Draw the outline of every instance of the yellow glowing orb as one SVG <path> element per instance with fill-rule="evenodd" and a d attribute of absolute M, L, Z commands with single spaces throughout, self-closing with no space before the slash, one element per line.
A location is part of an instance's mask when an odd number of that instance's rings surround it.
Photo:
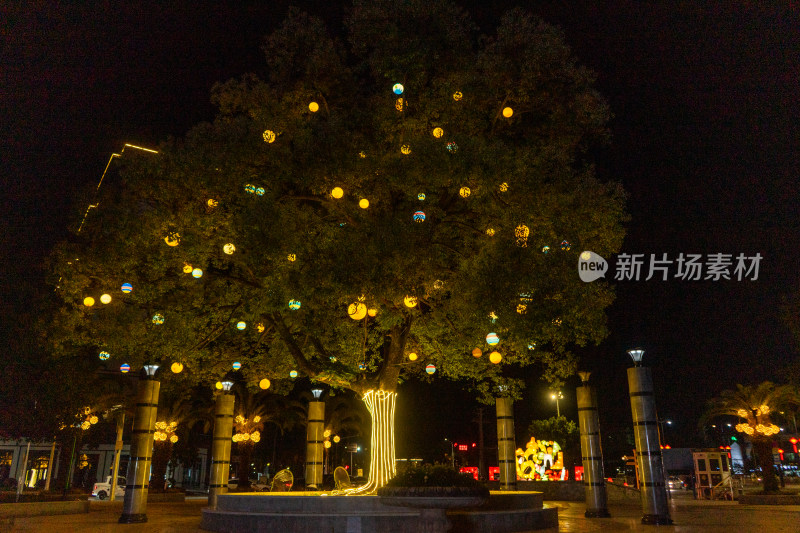
<path fill-rule="evenodd" d="M 404 303 L 407 307 L 412 308 L 416 306 L 418 302 L 417 298 L 418 297 L 406 295 L 404 299 Z"/>
<path fill-rule="evenodd" d="M 513 114 L 513 109 L 510 107 L 505 107 L 502 111 L 503 116 L 507 118 L 510 118 Z"/>
<path fill-rule="evenodd" d="M 471 189 L 468 187 L 461 187 L 459 191 L 460 196 L 463 198 L 468 198 L 471 194 Z"/>
<path fill-rule="evenodd" d="M 319 104 L 316 102 L 312 101 L 309 105 L 308 107 L 310 111 L 314 113 L 318 111 L 319 109 Z"/>
<path fill-rule="evenodd" d="M 341 439 L 338 435 L 336 435 L 333 437 L 333 441 L 336 443 L 339 443 Z"/>
<path fill-rule="evenodd" d="M 377 314 L 378 310 L 375 308 L 372 308 L 368 309 L 368 315 L 371 317 L 375 317 Z"/>
<path fill-rule="evenodd" d="M 94 305 L 95 303 L 95 301 L 93 297 L 88 296 L 84 298 L 83 303 L 86 307 L 90 307 Z"/>
<path fill-rule="evenodd" d="M 170 368 L 173 373 L 177 374 L 183 371 L 184 366 L 182 363 L 178 362 L 173 362 Z"/>
<path fill-rule="evenodd" d="M 487 228 L 486 233 L 490 237 L 495 235 L 495 231 L 494 229 L 490 227 L 491 228 Z"/>
<path fill-rule="evenodd" d="M 348 306 L 348 315 L 354 320 L 361 320 L 366 316 L 367 312 L 367 308 L 365 304 L 358 302 L 360 303 L 353 303 Z"/>
<path fill-rule="evenodd" d="M 112 300 L 112 298 L 110 294 L 104 293 L 106 294 L 101 295 L 100 300 L 101 303 L 103 304 L 107 304 L 111 302 Z"/>
<path fill-rule="evenodd" d="M 441 138 L 443 135 L 443 130 L 441 127 L 438 127 L 434 128 L 432 133 L 435 138 Z"/>
<path fill-rule="evenodd" d="M 405 144 L 401 146 L 401 153 L 405 155 L 407 155 L 411 153 L 411 149 L 410 145 Z"/>
<path fill-rule="evenodd" d="M 456 91 L 453 95 L 453 99 L 456 101 L 460 101 L 461 100 L 463 96 L 461 91 Z"/>
<path fill-rule="evenodd" d="M 266 378 L 263 379 L 259 381 L 259 387 L 263 390 L 265 390 L 269 388 L 271 384 L 270 380 Z"/>
<path fill-rule="evenodd" d="M 189 263 L 184 263 L 182 269 L 184 273 L 189 274 L 191 273 L 193 269 L 192 265 L 188 264 Z"/>
<path fill-rule="evenodd" d="M 218 390 L 222 390 L 223 388 L 223 386 L 221 382 L 219 381 L 215 383 L 215 388 Z"/>
<path fill-rule="evenodd" d="M 508 184 L 504 182 L 499 186 L 499 190 L 502 192 L 506 192 L 508 189 Z"/>
<path fill-rule="evenodd" d="M 180 242 L 180 234 L 176 232 L 175 232 L 166 236 L 164 239 L 167 245 L 173 247 L 177 246 Z"/>
<path fill-rule="evenodd" d="M 330 441 L 327 440 L 323 442 L 325 443 L 323 444 L 326 449 L 330 448 L 332 445 Z"/>
<path fill-rule="evenodd" d="M 209 208 L 213 208 L 217 207 L 219 202 L 217 200 L 213 199 L 208 199 L 207 204 L 207 205 Z"/>
<path fill-rule="evenodd" d="M 263 133 L 263 137 L 266 143 L 272 143 L 276 140 L 276 135 L 273 131 L 269 130 L 265 130 Z"/>
<path fill-rule="evenodd" d="M 502 359 L 502 355 L 498 352 L 494 351 L 490 354 L 489 359 L 491 363 L 496 364 L 500 363 Z"/>
<path fill-rule="evenodd" d="M 359 207 L 363 209 L 367 209 L 368 208 L 370 204 L 368 200 L 364 198 L 359 201 Z"/>
<path fill-rule="evenodd" d="M 331 196 L 335 199 L 338 199 L 342 198 L 343 194 L 343 189 L 339 187 L 334 187 L 331 192 Z"/>
<path fill-rule="evenodd" d="M 476 348 L 472 350 L 472 355 L 477 358 L 481 357 L 483 353 L 481 349 L 480 348 Z"/>
<path fill-rule="evenodd" d="M 231 243 L 228 243 L 223 246 L 223 250 L 225 254 L 230 255 L 234 253 L 236 249 L 235 245 Z"/>
<path fill-rule="evenodd" d="M 287 257 L 288 261 L 292 262 L 296 261 L 296 254 L 292 253 L 289 253 Z"/>
<path fill-rule="evenodd" d="M 408 354 L 408 359 L 411 361 L 416 361 L 418 358 L 417 354 L 413 352 Z"/>

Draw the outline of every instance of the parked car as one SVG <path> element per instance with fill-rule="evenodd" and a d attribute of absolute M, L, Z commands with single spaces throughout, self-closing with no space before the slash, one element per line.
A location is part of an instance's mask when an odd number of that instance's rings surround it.
<path fill-rule="evenodd" d="M 680 478 L 676 476 L 670 476 L 668 479 L 668 488 L 671 490 L 675 489 L 682 490 L 687 488 L 686 483 Z"/>
<path fill-rule="evenodd" d="M 107 476 L 105 482 L 99 482 L 94 484 L 91 495 L 98 498 L 100 500 L 104 500 L 108 498 L 111 492 L 111 486 L 112 476 Z M 115 493 L 116 497 L 124 497 L 126 482 L 126 478 L 122 477 L 118 477 L 116 491 Z"/>

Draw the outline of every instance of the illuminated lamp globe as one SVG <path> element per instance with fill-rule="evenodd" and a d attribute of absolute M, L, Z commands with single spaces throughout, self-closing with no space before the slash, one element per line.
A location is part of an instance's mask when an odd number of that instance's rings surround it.
<path fill-rule="evenodd" d="M 431 364 L 430 364 L 426 366 L 426 373 L 430 375 L 434 374 L 436 372 L 436 368 L 435 365 Z"/>
<path fill-rule="evenodd" d="M 497 345 L 500 341 L 499 337 L 496 333 L 492 332 L 490 332 L 486 337 L 486 341 L 490 346 L 494 346 Z"/>
<path fill-rule="evenodd" d="M 477 358 L 479 358 L 482 356 L 483 352 L 480 348 L 476 348 L 472 350 L 472 355 Z"/>
<path fill-rule="evenodd" d="M 265 189 L 262 187 L 257 187 L 255 190 L 255 194 L 258 196 L 263 196 L 265 193 Z"/>
<path fill-rule="evenodd" d="M 296 300 L 290 300 L 288 304 L 290 310 L 296 310 L 300 309 L 301 305 L 301 302 Z"/>
<path fill-rule="evenodd" d="M 332 445 L 330 441 L 326 440 L 325 439 L 323 446 L 324 444 L 324 448 L 329 449 Z"/>
<path fill-rule="evenodd" d="M 110 294 L 104 293 L 106 294 L 101 295 L 100 300 L 101 303 L 103 304 L 107 304 L 111 302 L 112 300 L 112 298 Z"/>
<path fill-rule="evenodd" d="M 454 142 L 450 141 L 452 142 L 448 142 L 446 146 L 447 150 L 453 153 L 457 152 L 458 148 L 458 145 Z"/>
<path fill-rule="evenodd" d="M 416 222 L 420 223 L 425 221 L 426 216 L 424 212 L 422 211 L 416 211 L 413 215 L 413 220 Z"/>
<path fill-rule="evenodd" d="M 175 443 L 179 440 L 178 436 L 173 434 L 174 435 L 171 435 L 169 439 L 171 443 Z"/>
<path fill-rule="evenodd" d="M 434 128 L 432 133 L 435 138 L 441 138 L 443 135 L 443 130 L 441 127 L 438 127 Z"/>
<path fill-rule="evenodd" d="M 291 370 L 289 374 L 291 378 L 296 378 L 298 376 L 298 372 L 295 370 Z"/>
<path fill-rule="evenodd" d="M 354 320 L 361 320 L 366 316 L 367 312 L 367 308 L 365 304 L 361 303 L 353 303 L 348 306 L 348 316 Z"/>
<path fill-rule="evenodd" d="M 223 246 L 223 250 L 225 254 L 230 255 L 234 253 L 236 249 L 235 245 L 231 243 L 228 243 Z"/>
<path fill-rule="evenodd" d="M 416 361 L 418 358 L 417 354 L 413 352 L 412 352 L 408 354 L 408 359 L 411 361 Z"/>
<path fill-rule="evenodd" d="M 202 269 L 198 268 L 194 268 L 192 271 L 192 276 L 197 279 L 201 278 L 203 274 L 203 273 Z"/>
<path fill-rule="evenodd" d="M 505 107 L 502 111 L 503 116 L 506 118 L 510 118 L 513 114 L 513 109 L 510 107 Z"/>
<path fill-rule="evenodd" d="M 254 194 L 256 189 L 255 185 L 251 184 L 247 184 L 244 186 L 245 192 L 252 194 Z"/>
<path fill-rule="evenodd" d="M 412 151 L 410 145 L 405 144 L 401 146 L 401 153 L 405 155 L 409 155 Z"/>
<path fill-rule="evenodd" d="M 424 201 L 426 197 L 425 193 L 419 193 L 418 196 L 418 200 L 423 201 Z"/>
<path fill-rule="evenodd" d="M 222 382 L 219 381 L 215 383 L 215 387 L 217 390 L 221 390 L 223 389 L 223 385 Z"/>
<path fill-rule="evenodd" d="M 241 331 L 245 329 L 246 329 L 246 322 L 242 321 L 238 321 L 236 325 L 236 328 Z"/>
<path fill-rule="evenodd" d="M 459 191 L 459 195 L 463 198 L 468 198 L 471 194 L 471 189 L 468 187 L 461 187 Z"/>
<path fill-rule="evenodd" d="M 495 232 L 496 231 L 492 228 L 487 228 L 486 232 L 487 236 L 494 236 Z"/>
<path fill-rule="evenodd" d="M 152 318 L 152 320 L 153 324 L 158 325 L 162 325 L 164 322 L 164 316 L 159 313 L 156 313 Z"/>
<path fill-rule="evenodd" d="M 456 101 L 460 101 L 462 99 L 463 95 L 461 91 L 456 91 L 453 95 L 453 99 Z"/>
<path fill-rule="evenodd" d="M 367 209 L 368 208 L 370 204 L 368 200 L 366 199 L 361 199 L 359 202 L 359 207 L 363 209 Z"/>
<path fill-rule="evenodd" d="M 416 306 L 418 302 L 417 298 L 418 297 L 406 295 L 404 299 L 404 303 L 407 307 L 412 308 Z"/>
<path fill-rule="evenodd" d="M 338 435 L 336 435 L 333 437 L 333 441 L 336 443 L 339 443 L 341 439 Z"/>
<path fill-rule="evenodd" d="M 359 363 L 358 368 L 363 371 L 366 370 L 366 365 L 363 363 Z"/>
<path fill-rule="evenodd" d="M 168 235 L 164 238 L 165 241 L 167 245 L 173 247 L 177 246 L 180 242 L 180 234 L 176 232 Z"/>
<path fill-rule="evenodd" d="M 184 367 L 183 363 L 177 362 L 173 362 L 170 368 L 173 373 L 178 374 L 182 372 Z"/>
<path fill-rule="evenodd" d="M 266 378 L 265 378 L 259 381 L 259 387 L 263 390 L 265 390 L 269 388 L 271 384 L 270 380 Z"/>
<path fill-rule="evenodd" d="M 551 248 L 547 245 L 546 245 L 542 248 L 542 252 L 545 254 L 549 253 L 550 249 Z"/>
<path fill-rule="evenodd" d="M 502 359 L 502 355 L 498 352 L 494 351 L 490 354 L 489 359 L 491 363 L 496 364 L 500 363 Z"/>
<path fill-rule="evenodd" d="M 319 109 L 319 104 L 316 102 L 312 101 L 309 105 L 308 107 L 309 109 L 312 113 L 316 113 Z"/>
<path fill-rule="evenodd" d="M 189 263 L 184 263 L 183 268 L 182 266 L 183 273 L 188 274 L 190 274 L 191 273 L 193 269 L 192 265 L 188 264 Z"/>
<path fill-rule="evenodd" d="M 85 430 L 89 429 L 90 425 L 91 424 L 87 421 L 83 421 L 80 426 L 82 430 Z"/>
<path fill-rule="evenodd" d="M 403 93 L 404 91 L 404 87 L 401 83 L 397 83 L 393 85 L 392 89 L 394 93 L 394 94 L 399 95 Z"/>
<path fill-rule="evenodd" d="M 108 360 L 110 357 L 110 353 L 105 351 L 101 351 L 98 356 L 100 360 Z"/>
<path fill-rule="evenodd" d="M 131 368 L 129 364 L 125 363 L 120 366 L 120 370 L 122 373 L 126 373 L 130 371 Z"/>
<path fill-rule="evenodd" d="M 567 240 L 563 240 L 560 245 L 562 250 L 564 251 L 568 251 L 571 249 L 571 245 Z"/>
<path fill-rule="evenodd" d="M 238 362 L 234 362 L 232 365 L 233 370 L 240 370 L 242 366 L 242 364 L 241 363 L 237 361 Z"/>
<path fill-rule="evenodd" d="M 273 131 L 269 130 L 265 130 L 262 135 L 265 142 L 269 143 L 273 143 L 276 139 L 276 135 Z"/>
<path fill-rule="evenodd" d="M 124 283 L 121 287 L 121 291 L 126 294 L 132 292 L 133 286 L 132 288 L 132 284 L 128 283 Z"/>
<path fill-rule="evenodd" d="M 343 194 L 343 189 L 339 187 L 334 187 L 331 192 L 331 196 L 335 199 L 338 199 L 342 198 Z"/>
<path fill-rule="evenodd" d="M 93 297 L 90 297 L 88 296 L 84 298 L 83 303 L 84 306 L 89 307 L 93 306 L 95 303 L 95 301 Z"/>
<path fill-rule="evenodd" d="M 376 308 L 372 308 L 368 309 L 368 314 L 370 317 L 374 317 L 377 315 L 378 311 Z"/>

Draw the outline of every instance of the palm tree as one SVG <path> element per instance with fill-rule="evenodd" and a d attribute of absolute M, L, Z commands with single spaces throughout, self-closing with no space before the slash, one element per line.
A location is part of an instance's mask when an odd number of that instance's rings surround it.
<path fill-rule="evenodd" d="M 734 416 L 744 420 L 735 426 L 736 430 L 747 435 L 752 442 L 756 463 L 762 471 L 763 489 L 765 493 L 778 491 L 778 481 L 774 471 L 772 450 L 773 436 L 781 430 L 772 421 L 771 417 L 780 410 L 793 404 L 797 405 L 798 397 L 796 392 L 791 386 L 774 384 L 767 381 L 755 386 L 745 386 L 737 384 L 737 390 L 724 390 L 716 397 L 709 400 L 700 421 L 701 426 L 710 420 L 720 416 Z"/>

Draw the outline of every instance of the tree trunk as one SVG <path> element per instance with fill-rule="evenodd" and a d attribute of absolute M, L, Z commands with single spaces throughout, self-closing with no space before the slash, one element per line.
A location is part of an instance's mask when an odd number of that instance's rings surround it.
<path fill-rule="evenodd" d="M 149 489 L 158 492 L 163 492 L 165 489 L 165 475 L 167 466 L 171 456 L 172 446 L 170 442 L 166 441 L 158 441 L 153 445 L 152 466 L 152 476 L 149 485 Z"/>
<path fill-rule="evenodd" d="M 250 461 L 254 446 L 253 442 L 249 440 L 245 442 L 238 442 L 237 444 L 239 461 L 237 470 L 238 484 L 237 490 L 246 489 L 250 487 L 249 477 L 250 473 Z"/>
<path fill-rule="evenodd" d="M 776 492 L 779 490 L 777 478 L 775 472 L 772 451 L 772 440 L 753 439 L 753 451 L 757 465 L 760 467 L 763 481 L 763 490 L 766 492 Z"/>
<path fill-rule="evenodd" d="M 371 416 L 372 422 L 372 427 L 370 449 L 370 461 L 368 483 L 362 487 L 348 490 L 347 494 L 371 494 L 384 485 L 396 475 L 394 428 L 396 393 L 382 390 L 372 390 L 363 395 L 363 399 Z"/>

